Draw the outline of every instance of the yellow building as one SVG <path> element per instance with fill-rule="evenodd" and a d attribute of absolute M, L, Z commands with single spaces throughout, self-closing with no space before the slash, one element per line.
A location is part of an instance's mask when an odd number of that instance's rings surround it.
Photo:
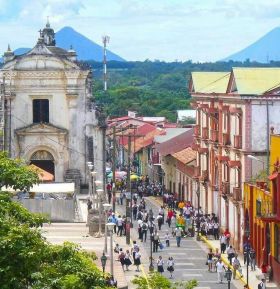
<path fill-rule="evenodd" d="M 257 265 L 263 268 L 271 267 L 274 281 L 280 285 L 280 201 L 280 174 L 279 169 L 280 147 L 280 135 L 272 134 L 270 138 L 270 164 L 269 168 L 270 174 L 266 180 L 257 181 L 256 184 L 245 183 L 244 187 L 245 197 L 245 202 L 244 206 L 245 212 L 244 224 L 243 224 L 245 233 L 244 240 L 248 240 L 256 252 L 256 257 Z"/>

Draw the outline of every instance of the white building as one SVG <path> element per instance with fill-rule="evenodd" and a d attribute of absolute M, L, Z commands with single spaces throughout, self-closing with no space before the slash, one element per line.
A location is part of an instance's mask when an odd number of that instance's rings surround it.
<path fill-rule="evenodd" d="M 103 146 L 102 137 L 105 125 L 102 120 L 101 113 L 97 111 L 92 99 L 92 76 L 90 68 L 76 61 L 76 52 L 71 48 L 67 51 L 55 46 L 55 33 L 48 22 L 46 26 L 41 32 L 36 46 L 25 54 L 16 57 L 10 49 L 4 54 L 4 64 L 0 72 L 0 78 L 3 85 L 2 96 L 1 119 L 3 130 L 2 148 L 8 151 L 12 158 L 20 157 L 54 175 L 56 182 L 60 182 L 74 180 L 78 186 L 88 182 L 87 161 L 93 162 L 100 178 L 103 176 Z"/>

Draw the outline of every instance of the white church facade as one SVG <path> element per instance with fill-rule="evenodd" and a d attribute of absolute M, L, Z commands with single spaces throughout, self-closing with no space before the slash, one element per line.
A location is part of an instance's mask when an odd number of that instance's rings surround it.
<path fill-rule="evenodd" d="M 55 33 L 48 22 L 46 26 L 41 32 L 36 46 L 24 55 L 16 56 L 9 49 L 4 55 L 4 64 L 0 71 L 0 80 L 2 84 L 1 123 L 3 127 L 3 141 L 1 142 L 2 148 L 9 152 L 11 157 L 25 159 L 27 163 L 33 164 L 54 175 L 55 182 L 74 181 L 79 185 L 88 183 L 88 161 L 93 162 L 94 168 L 102 180 L 104 171 L 103 136 L 106 130 L 102 115 L 96 107 L 92 97 L 92 73 L 89 67 L 77 61 L 75 51 L 71 48 L 67 51 L 55 46 Z"/>

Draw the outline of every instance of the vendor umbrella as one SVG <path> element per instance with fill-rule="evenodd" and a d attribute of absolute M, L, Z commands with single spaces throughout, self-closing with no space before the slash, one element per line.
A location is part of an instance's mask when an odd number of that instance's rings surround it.
<path fill-rule="evenodd" d="M 138 180 L 139 178 L 140 177 L 134 174 L 133 173 L 130 177 L 130 180 Z"/>

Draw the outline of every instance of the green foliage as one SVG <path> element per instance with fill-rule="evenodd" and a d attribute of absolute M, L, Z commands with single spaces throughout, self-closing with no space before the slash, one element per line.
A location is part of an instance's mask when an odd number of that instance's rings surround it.
<path fill-rule="evenodd" d="M 25 164 L 22 160 L 18 159 L 12 159 L 8 158 L 6 152 L 0 152 L 0 186 L 10 186 L 15 190 L 19 189 L 20 190 L 27 190 L 34 184 L 38 183 L 39 179 L 38 178 L 38 174 Z"/>
<path fill-rule="evenodd" d="M 198 284 L 197 280 L 192 280 L 184 282 L 177 282 L 173 283 L 168 279 L 162 275 L 157 272 L 151 272 L 146 278 L 142 276 L 136 276 L 132 281 L 133 284 L 137 285 L 137 289 L 192 289 L 199 285 Z"/>
<path fill-rule="evenodd" d="M 255 183 L 257 181 L 263 181 L 267 182 L 268 181 L 268 177 L 267 170 L 263 170 L 259 171 L 256 175 L 252 177 L 251 182 Z"/>
<path fill-rule="evenodd" d="M 0 195 L 0 289 L 7 289 L 96 289 L 107 288 L 102 272 L 97 267 L 93 262 L 96 258 L 95 254 L 89 254 L 82 250 L 77 244 L 66 243 L 62 246 L 56 246 L 49 244 L 43 236 L 40 228 L 47 219 L 41 215 L 31 213 L 20 204 L 16 202 L 12 201 L 10 194 L 3 192 Z M 37 174 L 29 170 L 20 160 L 9 160 L 5 154 L 0 154 L 0 177 L 2 185 L 8 185 L 14 188 L 26 189 L 37 181 Z"/>

